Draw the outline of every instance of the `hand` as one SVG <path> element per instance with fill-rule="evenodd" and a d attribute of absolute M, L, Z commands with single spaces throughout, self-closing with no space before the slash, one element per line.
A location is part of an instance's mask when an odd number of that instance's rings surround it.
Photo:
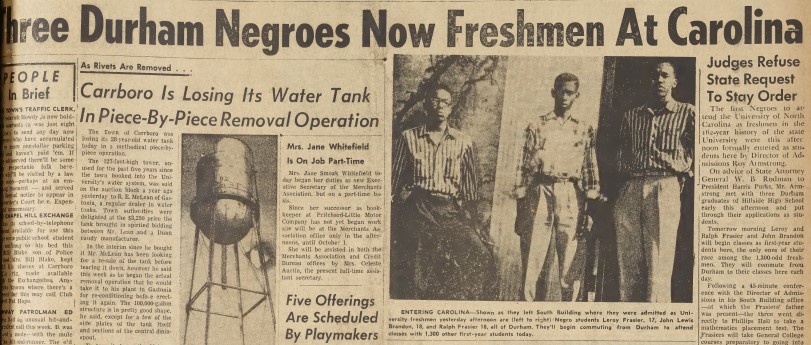
<path fill-rule="evenodd" d="M 404 203 L 406 199 L 410 196 L 411 192 L 411 191 L 406 189 L 402 189 L 400 192 L 395 195 L 394 202 L 398 204 Z"/>
<path fill-rule="evenodd" d="M 521 199 L 525 197 L 526 195 L 526 187 L 518 187 L 514 189 L 511 195 L 513 198 L 517 199 Z"/>
<path fill-rule="evenodd" d="M 477 234 L 487 248 L 491 251 L 495 248 L 495 243 L 490 233 L 490 224 L 491 224 L 489 219 L 486 220 L 481 222 L 481 224 L 477 224 L 475 229 Z"/>
<path fill-rule="evenodd" d="M 603 202 L 608 201 L 607 197 L 596 190 L 591 189 L 587 191 L 586 191 L 585 195 L 587 199 L 596 201 L 600 201 Z"/>
<path fill-rule="evenodd" d="M 680 175 L 679 174 L 678 180 L 680 187 L 680 192 L 683 193 L 685 188 L 687 184 L 693 182 L 693 176 L 692 171 L 689 171 L 684 174 Z"/>
<path fill-rule="evenodd" d="M 576 231 L 575 238 L 579 240 L 582 239 L 587 238 L 587 236 L 591 234 L 593 223 L 593 219 L 589 215 L 585 214 L 581 214 Z"/>

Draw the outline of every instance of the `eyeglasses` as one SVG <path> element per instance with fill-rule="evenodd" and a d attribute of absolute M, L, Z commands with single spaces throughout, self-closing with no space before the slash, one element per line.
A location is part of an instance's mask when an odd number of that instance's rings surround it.
<path fill-rule="evenodd" d="M 447 99 L 445 99 L 435 97 L 427 98 L 429 99 L 427 100 L 433 104 L 438 105 L 447 106 L 451 105 L 451 100 Z"/>

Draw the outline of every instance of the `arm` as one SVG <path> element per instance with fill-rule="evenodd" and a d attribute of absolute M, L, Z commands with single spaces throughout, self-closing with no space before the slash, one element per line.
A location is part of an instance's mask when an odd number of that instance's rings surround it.
<path fill-rule="evenodd" d="M 478 185 L 479 182 L 477 178 L 476 169 L 475 153 L 472 145 L 468 144 L 463 150 L 460 165 L 461 170 L 460 183 L 460 190 L 459 190 L 461 205 L 465 213 L 465 216 L 485 243 L 486 244 L 490 243 L 492 246 L 492 241 L 489 234 L 489 220 L 481 218 L 488 213 L 479 212 L 479 207 L 483 206 L 484 202 L 479 202 Z"/>
<path fill-rule="evenodd" d="M 690 159 L 691 163 L 690 167 L 686 174 L 690 177 L 694 176 L 694 166 L 695 162 L 694 159 L 695 155 L 694 151 L 695 145 L 695 113 L 693 108 L 691 107 L 686 119 L 685 130 L 682 137 L 682 144 L 684 147 L 686 155 Z"/>
<path fill-rule="evenodd" d="M 600 198 L 599 171 L 596 157 L 595 140 L 595 134 L 593 128 L 589 125 L 587 132 L 587 142 L 584 153 L 583 161 L 581 169 L 581 187 L 588 199 L 596 199 Z"/>
<path fill-rule="evenodd" d="M 461 200 L 470 201 L 478 200 L 478 182 L 476 172 L 475 156 L 473 150 L 472 145 L 466 145 L 462 152 L 460 165 L 461 164 L 460 188 L 459 192 Z"/>
<path fill-rule="evenodd" d="M 630 130 L 629 118 L 631 117 L 633 110 L 632 109 L 625 112 L 621 115 L 619 131 L 617 134 L 616 147 L 616 170 L 621 182 L 627 178 L 628 170 L 624 157 L 630 153 L 625 151 L 631 146 L 626 144 L 633 139 Z"/>
<path fill-rule="evenodd" d="M 405 139 L 401 136 L 394 141 L 392 163 L 393 167 L 392 172 L 392 192 L 394 202 L 400 202 L 406 198 L 401 197 L 401 189 L 412 183 L 411 179 L 414 175 L 410 173 L 413 169 L 412 162 Z"/>
<path fill-rule="evenodd" d="M 530 125 L 525 130 L 523 144 L 519 164 L 516 170 L 517 171 L 515 183 L 513 191 L 513 196 L 519 199 L 523 198 L 526 194 L 526 190 L 531 181 L 532 175 L 532 171 L 530 171 L 529 167 L 533 157 L 533 152 L 536 145 L 537 138 L 534 131 Z"/>

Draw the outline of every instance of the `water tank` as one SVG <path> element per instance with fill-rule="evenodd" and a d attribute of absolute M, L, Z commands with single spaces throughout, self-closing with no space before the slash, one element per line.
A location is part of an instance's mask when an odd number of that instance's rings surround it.
<path fill-rule="evenodd" d="M 241 141 L 233 138 L 222 138 L 217 143 L 213 152 L 202 157 L 198 162 L 196 172 L 196 194 L 191 206 L 191 217 L 196 226 L 200 229 L 205 236 L 215 243 L 229 245 L 240 241 L 254 225 L 259 211 L 258 202 L 255 192 L 256 175 L 251 148 Z"/>

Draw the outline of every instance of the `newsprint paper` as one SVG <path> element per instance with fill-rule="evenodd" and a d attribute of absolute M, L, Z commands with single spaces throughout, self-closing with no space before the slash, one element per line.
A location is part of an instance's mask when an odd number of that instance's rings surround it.
<path fill-rule="evenodd" d="M 809 226 L 809 133 L 805 107 L 811 100 L 811 55 L 808 47 L 811 7 L 807 1 L 702 1 L 296 0 L 82 1 L 2 1 L 2 344 L 416 344 L 420 343 L 661 344 L 809 344 L 809 257 L 805 226 Z"/>

